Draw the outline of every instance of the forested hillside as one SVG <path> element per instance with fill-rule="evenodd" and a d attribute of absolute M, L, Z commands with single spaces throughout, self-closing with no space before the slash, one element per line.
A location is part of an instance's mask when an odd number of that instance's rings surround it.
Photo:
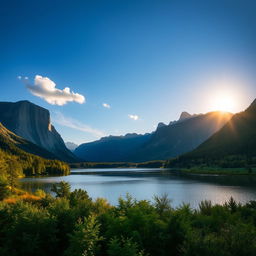
<path fill-rule="evenodd" d="M 16 135 L 8 130 L 0 123 L 0 175 L 1 179 L 7 180 L 9 181 L 11 176 L 13 179 L 27 175 L 55 174 L 64 175 L 69 174 L 69 167 L 67 164 L 57 160 L 47 160 L 38 156 L 28 153 L 20 148 L 30 148 L 31 151 L 35 150 L 36 151 L 41 149 L 33 144 Z"/>
<path fill-rule="evenodd" d="M 231 120 L 220 130 L 211 137 L 192 152 L 185 154 L 174 160 L 169 161 L 168 166 L 191 166 L 195 165 L 210 166 L 233 167 L 245 167 L 250 168 L 256 166 L 256 99 L 245 111 L 244 111 L 233 116 Z"/>

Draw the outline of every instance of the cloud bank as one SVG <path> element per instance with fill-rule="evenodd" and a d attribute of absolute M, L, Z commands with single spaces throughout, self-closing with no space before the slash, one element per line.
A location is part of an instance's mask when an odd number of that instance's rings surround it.
<path fill-rule="evenodd" d="M 137 115 L 133 115 L 129 114 L 128 117 L 131 119 L 135 120 L 135 121 L 139 119 L 139 116 Z"/>
<path fill-rule="evenodd" d="M 110 104 L 104 103 L 101 105 L 105 108 L 111 109 L 110 108 L 112 107 L 109 105 Z"/>
<path fill-rule="evenodd" d="M 96 138 L 98 139 L 105 136 L 107 135 L 102 131 L 97 129 L 95 129 L 79 121 L 69 117 L 64 116 L 62 113 L 58 112 L 54 112 L 53 118 L 53 122 L 55 122 L 60 125 L 67 127 L 84 132 L 91 134 Z"/>
<path fill-rule="evenodd" d="M 34 95 L 43 99 L 50 104 L 62 106 L 69 102 L 76 102 L 82 105 L 85 101 L 85 97 L 82 95 L 77 93 L 71 92 L 69 87 L 67 87 L 62 90 L 56 88 L 56 84 L 51 80 L 47 77 L 43 77 L 39 75 L 36 75 L 34 79 L 34 85 L 33 85 L 28 84 L 26 85 L 29 91 Z"/>

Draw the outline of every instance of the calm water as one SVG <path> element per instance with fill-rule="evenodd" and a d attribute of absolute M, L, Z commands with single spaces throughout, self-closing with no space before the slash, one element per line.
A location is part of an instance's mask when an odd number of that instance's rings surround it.
<path fill-rule="evenodd" d="M 111 204 L 117 204 L 119 196 L 125 196 L 127 192 L 137 199 L 143 199 L 152 200 L 154 195 L 162 195 L 166 192 L 172 200 L 172 206 L 178 206 L 183 203 L 189 203 L 193 208 L 197 207 L 198 203 L 203 200 L 210 200 L 214 203 L 222 203 L 228 200 L 231 196 L 236 200 L 243 203 L 252 200 L 256 200 L 256 177 L 242 176 L 229 176 L 207 175 L 187 175 L 175 174 L 165 170 L 159 169 L 77 169 L 72 171 L 71 175 L 59 177 L 27 178 L 22 179 L 23 188 L 32 191 L 38 188 L 44 189 L 45 191 L 50 192 L 53 183 L 57 183 L 63 180 L 70 183 L 72 190 L 80 188 L 86 190 L 93 199 L 100 197 L 107 198 Z"/>

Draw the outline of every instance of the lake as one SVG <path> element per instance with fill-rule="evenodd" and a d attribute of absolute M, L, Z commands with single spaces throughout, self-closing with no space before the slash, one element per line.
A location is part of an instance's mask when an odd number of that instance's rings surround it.
<path fill-rule="evenodd" d="M 238 202 L 244 203 L 250 200 L 256 200 L 256 177 L 244 175 L 231 176 L 219 175 L 200 175 L 182 174 L 164 169 L 76 169 L 71 171 L 71 175 L 67 176 L 30 178 L 21 179 L 22 187 L 29 191 L 34 191 L 39 188 L 44 190 L 50 192 L 53 183 L 58 183 L 61 181 L 69 182 L 72 190 L 81 188 L 87 191 L 90 196 L 94 199 L 98 197 L 105 197 L 111 204 L 116 205 L 120 196 L 124 196 L 128 193 L 138 200 L 146 199 L 151 201 L 153 196 L 167 194 L 172 201 L 172 206 L 176 207 L 184 203 L 189 203 L 191 207 L 196 208 L 201 200 L 210 200 L 214 203 L 223 203 L 228 200 L 231 196 Z"/>

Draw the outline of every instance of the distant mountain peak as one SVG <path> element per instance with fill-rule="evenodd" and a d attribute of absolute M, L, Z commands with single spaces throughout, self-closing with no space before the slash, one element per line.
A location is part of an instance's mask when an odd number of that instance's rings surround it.
<path fill-rule="evenodd" d="M 179 121 L 181 121 L 192 117 L 192 115 L 185 111 L 183 111 L 180 116 Z"/>
<path fill-rule="evenodd" d="M 162 122 L 159 122 L 157 128 L 158 129 L 165 126 L 167 125 Z"/>
<path fill-rule="evenodd" d="M 131 138 L 139 136 L 139 134 L 135 133 L 128 133 L 123 136 L 123 137 L 127 138 Z"/>
<path fill-rule="evenodd" d="M 66 147 L 72 152 L 78 147 L 78 145 L 72 142 L 65 142 Z"/>

